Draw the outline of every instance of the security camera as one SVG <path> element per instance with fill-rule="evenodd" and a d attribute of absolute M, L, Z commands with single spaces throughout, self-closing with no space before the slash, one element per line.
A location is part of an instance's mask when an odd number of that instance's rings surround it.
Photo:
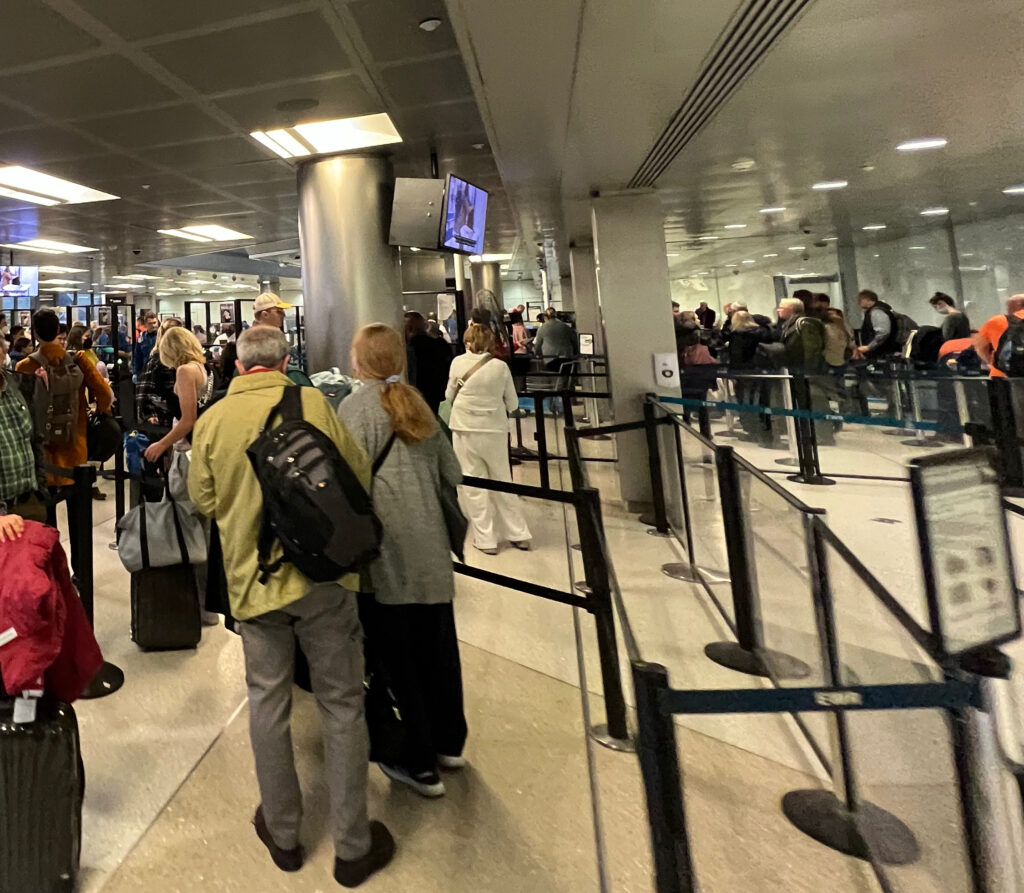
<path fill-rule="evenodd" d="M 141 255 L 142 251 L 142 249 L 137 247 L 132 249 L 132 253 L 135 255 Z"/>
<path fill-rule="evenodd" d="M 818 240 L 813 243 L 814 247 L 819 248 L 827 248 L 828 243 L 823 240 Z"/>
<path fill-rule="evenodd" d="M 212 279 L 216 279 L 218 278 L 218 274 L 214 273 L 212 275 Z"/>
<path fill-rule="evenodd" d="M 801 256 L 802 261 L 806 261 L 810 260 L 810 256 L 808 252 L 804 252 Z"/>
<path fill-rule="evenodd" d="M 233 274 L 231 278 L 233 282 L 236 281 L 237 281 L 237 276 Z"/>
<path fill-rule="evenodd" d="M 733 271 L 733 275 L 736 276 L 738 276 L 740 272 L 738 269 L 734 269 Z"/>
<path fill-rule="evenodd" d="M 176 274 L 177 276 L 181 276 L 182 275 L 182 271 L 180 268 L 176 270 Z"/>

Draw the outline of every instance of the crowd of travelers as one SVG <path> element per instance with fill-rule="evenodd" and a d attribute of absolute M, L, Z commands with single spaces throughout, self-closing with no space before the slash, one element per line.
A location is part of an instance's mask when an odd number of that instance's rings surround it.
<path fill-rule="evenodd" d="M 252 323 L 218 345 L 207 345 L 206 333 L 150 311 L 140 314 L 134 339 L 110 341 L 109 329 L 78 324 L 67 329 L 52 308 L 34 312 L 30 332 L 0 324 L 0 543 L 18 541 L 34 523 L 56 524 L 53 502 L 73 481 L 47 472 L 49 466 L 71 469 L 92 459 L 88 432 L 96 419 L 110 419 L 115 397 L 103 357 L 121 365 L 134 384 L 135 419 L 124 419 L 138 452 L 137 511 L 179 489 L 177 507 L 194 513 L 205 541 L 202 566 L 188 571 L 203 625 L 224 621 L 241 638 L 249 699 L 250 733 L 261 800 L 251 821 L 277 868 L 291 872 L 303 867 L 302 798 L 294 762 L 290 725 L 293 683 L 312 691 L 321 712 L 337 882 L 355 888 L 392 859 L 396 844 L 389 830 L 367 814 L 368 765 L 372 760 L 391 779 L 430 799 L 446 794 L 442 772 L 462 769 L 467 733 L 454 611 L 453 553 L 462 555 L 453 530 L 484 556 L 496 556 L 504 545 L 529 551 L 533 541 L 518 496 L 460 485 L 464 475 L 510 482 L 509 415 L 520 406 L 510 362 L 530 356 L 551 369 L 577 353 L 576 334 L 565 317 L 549 308 L 528 328 L 522 306 L 506 314 L 490 294 L 478 295 L 457 351 L 449 321 L 406 312 L 403 333 L 380 323 L 360 328 L 351 341 L 350 377 L 333 372 L 309 378 L 299 369 L 282 325 L 289 305 L 270 293 L 256 298 Z M 160 567 L 130 568 L 125 544 L 134 534 L 120 523 L 122 560 L 132 572 L 133 639 L 146 650 L 134 615 L 160 610 L 144 583 Z M 292 465 L 276 476 L 275 455 Z"/>
<path fill-rule="evenodd" d="M 858 330 L 851 328 L 842 310 L 833 306 L 829 294 L 798 290 L 778 303 L 775 319 L 750 312 L 744 301 L 725 303 L 720 320 L 705 301 L 689 312 L 673 301 L 674 325 L 683 397 L 698 401 L 717 388 L 723 375 L 732 378 L 738 403 L 782 406 L 782 389 L 765 374 L 759 381 L 756 374 L 786 371 L 808 378 L 811 409 L 826 410 L 833 401 L 841 413 L 859 407 L 866 416 L 865 394 L 872 388 L 866 377 L 868 369 L 912 369 L 928 374 L 976 374 L 986 370 L 991 377 L 1024 376 L 1024 294 L 1008 298 L 1005 313 L 993 317 L 975 331 L 952 296 L 938 291 L 927 302 L 940 318 L 935 325 L 920 325 L 867 288 L 856 295 L 863 322 Z M 767 415 L 754 412 L 740 416 L 744 429 L 764 443 L 778 445 L 778 432 Z M 819 443 L 829 443 L 840 422 L 828 426 L 816 425 Z"/>

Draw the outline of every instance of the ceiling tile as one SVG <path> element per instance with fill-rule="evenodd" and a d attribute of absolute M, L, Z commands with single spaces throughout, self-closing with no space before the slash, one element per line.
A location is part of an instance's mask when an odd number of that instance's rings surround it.
<path fill-rule="evenodd" d="M 407 139 L 412 140 L 443 134 L 477 133 L 484 127 L 474 101 L 470 100 L 465 102 L 459 102 L 401 110 L 396 116 L 396 124 L 400 133 Z"/>
<path fill-rule="evenodd" d="M 461 57 L 453 56 L 442 59 L 423 61 L 388 68 L 383 73 L 384 82 L 391 96 L 400 108 L 440 102 L 472 96 L 472 90 Z"/>
<path fill-rule="evenodd" d="M 54 160 L 61 160 L 104 153 L 104 149 L 90 140 L 56 127 L 44 127 L 35 129 L 23 130 L 0 135 L 0 161 L 31 166 Z"/>
<path fill-rule="evenodd" d="M 218 106 L 233 117 L 246 131 L 290 126 L 304 122 L 356 116 L 380 112 L 384 109 L 367 92 L 358 78 L 353 75 L 343 75 L 293 85 L 249 92 L 216 100 Z M 280 112 L 275 108 L 279 103 L 296 99 L 311 99 L 319 102 L 316 107 L 297 113 Z"/>
<path fill-rule="evenodd" d="M 442 0 L 356 0 L 348 6 L 375 61 L 379 63 L 458 49 Z M 441 18 L 444 24 L 436 31 L 428 33 L 418 27 L 419 22 L 427 18 Z"/>
<path fill-rule="evenodd" d="M 225 139 L 206 140 L 151 149 L 139 150 L 138 154 L 153 162 L 182 170 L 248 162 L 258 162 L 265 158 L 262 148 L 254 141 L 247 137 L 233 136 Z"/>
<path fill-rule="evenodd" d="M 232 29 L 201 37 L 195 37 L 151 47 L 148 51 L 158 62 L 203 93 L 211 93 L 344 70 L 349 67 L 348 59 L 321 16 L 313 12 Z"/>
<path fill-rule="evenodd" d="M 171 2 L 143 2 L 139 0 L 77 0 L 77 4 L 125 38 L 136 40 L 203 26 L 287 5 L 286 0 L 175 0 Z M 38 0 L 24 0 L 32 4 Z"/>
<path fill-rule="evenodd" d="M 296 193 L 296 184 L 294 178 L 267 183 L 255 183 L 232 186 L 230 190 L 231 194 L 247 200 L 261 202 L 266 200 L 293 197 Z"/>
<path fill-rule="evenodd" d="M 76 126 L 105 139 L 127 148 L 134 149 L 208 138 L 228 136 L 231 131 L 191 105 L 181 105 L 162 109 L 107 116 L 76 122 Z M 0 151 L 5 139 L 0 134 Z"/>
<path fill-rule="evenodd" d="M 175 98 L 171 91 L 122 57 L 110 56 L 73 63 L 55 68 L 4 76 L 0 82 L 0 87 L 6 95 L 29 105 L 42 114 L 61 119 L 98 114 L 160 102 Z"/>
<path fill-rule="evenodd" d="M 283 161 L 267 160 L 256 163 L 217 167 L 206 169 L 195 175 L 203 181 L 229 189 L 235 184 L 264 183 L 277 180 L 286 180 L 295 183 L 295 169 Z"/>
<path fill-rule="evenodd" d="M 123 155 L 115 153 L 48 164 L 44 167 L 44 172 L 90 186 L 117 193 L 116 185 L 119 180 L 126 179 L 148 181 L 143 178 L 157 175 L 150 166 Z"/>
<path fill-rule="evenodd" d="M 38 0 L 4 0 L 2 8 L 4 40 L 3 51 L 0 55 L 0 72 L 7 68 L 91 49 L 98 45 L 97 41 Z"/>

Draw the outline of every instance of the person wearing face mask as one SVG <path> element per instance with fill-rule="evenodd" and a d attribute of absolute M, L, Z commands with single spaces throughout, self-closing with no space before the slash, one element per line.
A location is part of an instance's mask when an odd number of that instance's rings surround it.
<path fill-rule="evenodd" d="M 941 324 L 942 342 L 971 337 L 971 328 L 970 323 L 966 315 L 957 309 L 954 299 L 950 296 L 941 292 L 936 292 L 929 302 L 935 311 L 944 318 Z"/>

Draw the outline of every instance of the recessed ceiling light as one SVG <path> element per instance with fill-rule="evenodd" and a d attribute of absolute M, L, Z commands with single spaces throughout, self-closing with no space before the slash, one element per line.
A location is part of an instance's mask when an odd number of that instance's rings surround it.
<path fill-rule="evenodd" d="M 875 165 L 871 164 L 865 164 L 861 166 L 862 170 L 866 172 L 871 172 L 875 170 Z"/>
<path fill-rule="evenodd" d="M 792 246 L 788 248 L 788 250 L 793 251 L 802 251 L 806 250 L 804 246 Z"/>
<path fill-rule="evenodd" d="M 143 274 L 124 274 L 122 275 L 116 275 L 111 277 L 112 279 L 141 280 L 156 280 L 162 277 Z"/>
<path fill-rule="evenodd" d="M 38 267 L 41 273 L 64 273 L 69 274 L 84 273 L 89 271 L 84 269 L 65 267 L 67 266 L 48 265 Z"/>
<path fill-rule="evenodd" d="M 747 228 L 747 224 L 730 224 L 722 227 L 727 230 L 734 230 Z"/>
<path fill-rule="evenodd" d="M 875 258 L 879 258 L 880 256 L 881 255 L 876 253 L 872 255 Z"/>
<path fill-rule="evenodd" d="M 486 143 L 479 142 L 471 144 L 474 150 L 482 150 L 486 147 Z"/>
<path fill-rule="evenodd" d="M 18 243 L 3 243 L 2 247 L 26 250 L 49 254 L 80 253 L 97 251 L 99 249 L 46 239 L 32 239 Z"/>
<path fill-rule="evenodd" d="M 737 264 L 725 264 L 725 267 L 728 268 L 734 268 L 738 266 Z"/>
<path fill-rule="evenodd" d="M 871 224 L 861 227 L 865 231 L 875 231 L 884 230 L 888 227 L 884 224 Z"/>
<path fill-rule="evenodd" d="M 46 206 L 116 200 L 118 196 L 93 189 L 21 166 L 13 165 L 0 167 L 0 195 L 21 200 L 25 200 Z"/>
<path fill-rule="evenodd" d="M 332 153 L 403 142 L 389 116 L 385 112 L 370 115 L 299 124 L 286 129 L 278 129 L 265 132 L 254 131 L 249 135 L 282 158 L 306 157 L 315 153 Z"/>
<path fill-rule="evenodd" d="M 962 258 L 970 258 L 975 256 L 976 255 L 972 252 L 966 252 L 960 254 L 961 259 Z"/>
<path fill-rule="evenodd" d="M 823 181 L 816 183 L 811 187 L 815 190 L 821 191 L 836 190 L 845 188 L 848 186 L 848 182 L 844 180 L 833 180 L 831 181 Z"/>
<path fill-rule="evenodd" d="M 770 258 L 776 257 L 780 256 L 776 253 L 768 253 L 763 255 L 764 258 Z"/>
<path fill-rule="evenodd" d="M 945 138 L 937 137 L 935 138 L 928 138 L 916 139 L 905 141 L 897 145 L 897 151 L 908 152 L 942 148 L 946 146 L 948 142 Z"/>
<path fill-rule="evenodd" d="M 908 250 L 920 251 L 924 251 L 927 250 L 927 246 L 910 246 L 909 245 Z"/>
<path fill-rule="evenodd" d="M 695 274 L 695 275 L 700 276 L 710 275 L 710 271 L 700 271 Z"/>
<path fill-rule="evenodd" d="M 666 256 L 670 258 L 678 257 L 681 256 L 677 253 L 668 253 Z"/>
<path fill-rule="evenodd" d="M 1007 187 L 1002 190 L 1003 193 L 1009 195 L 1024 195 L 1024 185 L 1016 185 Z"/>
<path fill-rule="evenodd" d="M 178 229 L 161 229 L 157 231 L 162 234 L 173 236 L 179 238 L 199 242 L 209 242 L 214 240 Z"/>
<path fill-rule="evenodd" d="M 698 237 L 698 241 L 711 241 L 716 240 L 720 237 L 712 235 L 702 235 Z"/>
<path fill-rule="evenodd" d="M 436 17 L 430 17 L 420 21 L 418 27 L 422 30 L 429 33 L 436 31 L 443 23 L 441 19 Z"/>
<path fill-rule="evenodd" d="M 832 236 L 830 237 L 826 237 L 821 241 L 829 242 L 833 242 L 838 240 L 838 237 Z"/>
<path fill-rule="evenodd" d="M 787 208 L 782 206 L 778 207 L 768 207 L 760 209 L 759 213 L 766 214 L 781 213 L 787 210 Z"/>
<path fill-rule="evenodd" d="M 747 259 L 742 261 L 743 264 L 752 264 L 756 263 L 756 261 L 752 259 Z"/>
<path fill-rule="evenodd" d="M 731 166 L 733 170 L 744 172 L 752 170 L 756 167 L 756 162 L 754 159 L 746 158 L 741 158 L 733 162 Z"/>
<path fill-rule="evenodd" d="M 920 212 L 921 216 L 943 216 L 949 214 L 949 209 L 944 207 L 934 207 L 925 209 Z"/>

